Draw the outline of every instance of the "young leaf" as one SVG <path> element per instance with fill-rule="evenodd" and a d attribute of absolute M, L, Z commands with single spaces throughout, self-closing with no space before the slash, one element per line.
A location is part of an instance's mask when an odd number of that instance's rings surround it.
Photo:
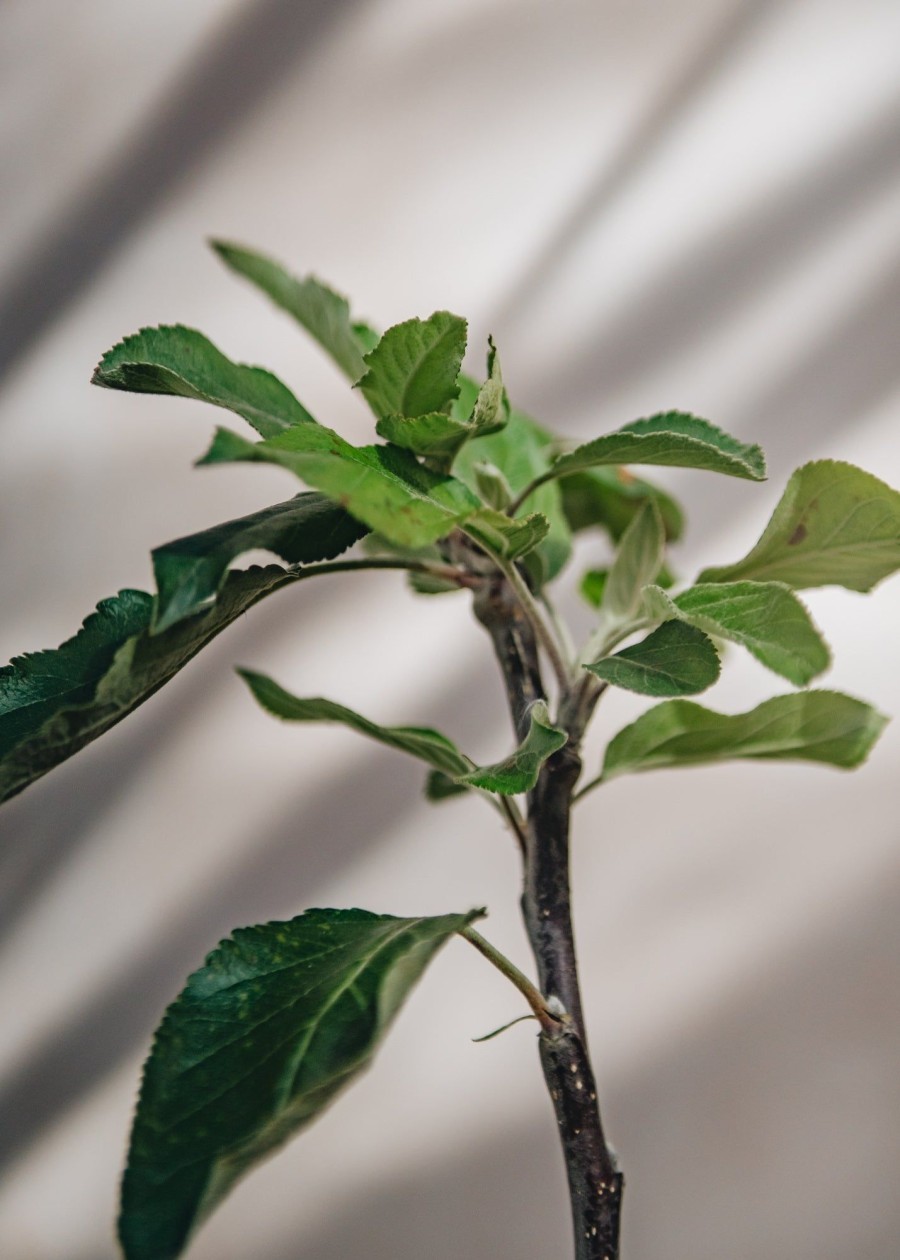
<path fill-rule="evenodd" d="M 676 541 L 683 534 L 684 522 L 682 510 L 676 501 L 664 491 L 622 467 L 600 467 L 565 476 L 558 482 L 564 511 L 572 532 L 598 527 L 606 530 L 614 541 L 618 542 L 628 525 L 646 501 L 652 500 L 660 511 L 668 541 Z"/>
<path fill-rule="evenodd" d="M 900 567 L 900 493 L 871 474 L 845 462 L 815 461 L 795 470 L 763 534 L 749 553 L 735 564 L 707 569 L 698 578 L 701 583 L 726 582 L 747 578 L 759 581 L 778 581 L 799 589 L 836 584 L 863 593 Z"/>
<path fill-rule="evenodd" d="M 270 437 L 296 426 L 312 426 L 315 422 L 310 414 L 277 377 L 262 368 L 235 363 L 226 357 L 200 332 L 178 325 L 144 329 L 120 342 L 103 356 L 92 377 L 92 383 L 108 388 L 136 392 L 174 395 L 203 401 L 231 410 L 245 419 L 263 437 Z"/>
<path fill-rule="evenodd" d="M 493 340 L 489 337 L 489 346 L 487 362 L 487 378 L 478 391 L 471 416 L 471 426 L 472 436 L 483 436 L 501 430 L 508 421 L 510 410 L 505 395 L 499 359 Z"/>
<path fill-rule="evenodd" d="M 122 1188 L 119 1234 L 126 1260 L 172 1260 L 181 1254 L 194 1232 L 241 1176 L 287 1139 L 314 1121 L 346 1085 L 366 1068 L 407 995 L 443 943 L 483 912 L 414 919 L 393 918 L 360 910 L 310 910 L 292 920 L 239 929 L 210 954 L 163 1017 L 146 1064 Z"/>
<path fill-rule="evenodd" d="M 180 671 L 208 642 L 260 599 L 281 587 L 303 579 L 308 571 L 271 566 L 230 573 L 211 608 L 158 634 L 150 634 L 153 599 L 140 591 L 125 591 L 101 604 L 79 633 L 56 650 L 19 657 L 0 671 L 0 802 L 10 798 L 88 744 L 126 716 Z"/>
<path fill-rule="evenodd" d="M 495 764 L 479 767 L 469 773 L 457 777 L 457 782 L 504 795 L 515 795 L 529 791 L 535 786 L 541 767 L 547 759 L 567 743 L 567 735 L 564 731 L 552 725 L 545 700 L 539 700 L 532 705 L 530 712 L 530 726 L 525 738 L 511 756 Z"/>
<path fill-rule="evenodd" d="M 420 416 L 408 417 L 393 415 L 380 419 L 376 425 L 376 432 L 386 440 L 420 455 L 435 459 L 445 459 L 448 463 L 471 434 L 470 426 L 442 412 L 431 412 Z"/>
<path fill-rule="evenodd" d="M 347 726 L 381 743 L 414 756 L 454 779 L 469 772 L 471 764 L 456 748 L 448 738 L 433 729 L 413 727 L 385 727 L 377 725 L 345 706 L 322 698 L 302 698 L 291 695 L 271 679 L 256 672 L 240 669 L 239 673 L 263 708 L 275 716 L 284 720 L 304 722 L 336 722 Z"/>
<path fill-rule="evenodd" d="M 613 618 L 626 621 L 634 617 L 641 604 L 643 588 L 656 578 L 662 566 L 665 552 L 665 536 L 661 516 L 654 502 L 648 499 L 624 533 L 616 556 L 606 580 L 603 598 L 603 611 Z"/>
<path fill-rule="evenodd" d="M 672 599 L 658 587 L 647 587 L 645 601 L 651 615 L 680 618 L 710 635 L 730 640 L 747 648 L 761 663 L 798 686 L 805 686 L 831 663 L 829 651 L 803 603 L 781 582 L 745 582 L 698 584 Z"/>
<path fill-rule="evenodd" d="M 491 554 L 509 561 L 514 561 L 530 554 L 547 537 L 550 526 L 547 518 L 537 512 L 525 517 L 512 518 L 485 506 L 468 518 L 463 525 L 465 532 Z"/>
<path fill-rule="evenodd" d="M 215 596 L 224 581 L 229 565 L 243 553 L 256 549 L 272 551 L 289 564 L 305 564 L 333 559 L 366 534 L 366 528 L 320 493 L 303 493 L 290 500 L 169 543 L 154 550 L 152 555 L 158 594 L 152 633 L 157 634 L 198 611 Z"/>
<path fill-rule="evenodd" d="M 589 442 L 558 458 L 542 480 L 565 476 L 601 465 L 642 464 L 685 467 L 712 471 L 752 480 L 764 480 L 766 473 L 763 452 L 759 446 L 744 444 L 706 421 L 687 413 L 669 412 L 632 422 L 614 432 Z"/>
<path fill-rule="evenodd" d="M 275 438 L 257 443 L 248 442 L 227 430 L 218 430 L 210 450 L 199 462 L 203 464 L 240 460 L 279 464 L 347 509 L 352 515 L 392 543 L 402 547 L 422 547 L 451 532 L 453 528 L 481 507 L 480 501 L 460 481 L 422 467 L 412 455 L 393 446 L 354 447 L 332 431 L 320 425 L 294 429 Z"/>
<path fill-rule="evenodd" d="M 295 278 L 279 264 L 265 256 L 236 245 L 220 241 L 211 241 L 212 248 L 232 270 L 248 279 L 298 322 L 330 356 L 353 383 L 365 373 L 364 355 L 370 347 L 369 338 L 378 336 L 364 326 L 352 324 L 348 301 L 314 277 Z"/>
<path fill-rule="evenodd" d="M 447 410 L 458 392 L 457 380 L 466 346 L 467 330 L 466 321 L 445 311 L 438 311 L 425 320 L 413 319 L 389 328 L 366 358 L 367 371 L 357 384 L 379 420 L 394 416 L 414 417 Z"/>
<path fill-rule="evenodd" d="M 592 569 L 584 573 L 579 585 L 579 592 L 589 605 L 598 610 L 601 606 L 609 574 L 609 570 Z"/>
<path fill-rule="evenodd" d="M 585 666 L 591 673 L 612 684 L 641 694 L 655 696 L 678 696 L 698 694 L 716 682 L 720 672 L 720 661 L 714 645 L 708 637 L 693 626 L 677 620 L 670 620 L 665 622 L 639 643 Z"/>
<path fill-rule="evenodd" d="M 503 472 L 495 465 L 487 461 L 480 461 L 473 464 L 472 471 L 475 485 L 486 505 L 497 511 L 505 512 L 514 498 L 512 490 Z"/>
<path fill-rule="evenodd" d="M 620 774 L 667 767 L 697 765 L 738 758 L 780 759 L 814 761 L 848 769 L 862 764 L 888 720 L 866 704 L 844 694 L 826 691 L 807 691 L 772 698 L 748 712 L 735 715 L 719 714 L 690 701 L 674 700 L 655 706 L 617 734 L 607 747 L 602 776 L 604 781 Z"/>

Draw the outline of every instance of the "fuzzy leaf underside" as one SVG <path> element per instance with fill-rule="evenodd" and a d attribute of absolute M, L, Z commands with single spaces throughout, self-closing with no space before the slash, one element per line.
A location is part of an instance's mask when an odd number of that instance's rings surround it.
<path fill-rule="evenodd" d="M 603 610 L 612 617 L 625 620 L 632 618 L 640 607 L 644 587 L 655 580 L 662 566 L 665 553 L 665 534 L 661 516 L 654 502 L 649 499 L 636 515 L 623 535 L 615 558 L 604 584 Z"/>
<path fill-rule="evenodd" d="M 0 671 L 0 802 L 12 797 L 104 733 L 161 688 L 218 634 L 255 603 L 280 587 L 302 579 L 305 571 L 272 566 L 230 573 L 211 608 L 155 635 L 150 630 L 154 599 L 144 592 L 127 590 L 101 603 L 76 636 L 58 648 L 18 658 Z"/>
<path fill-rule="evenodd" d="M 639 643 L 584 667 L 599 678 L 619 687 L 645 695 L 670 697 L 698 694 L 716 682 L 721 668 L 718 654 L 712 641 L 694 626 L 678 620 L 667 620 Z"/>
<path fill-rule="evenodd" d="M 343 507 L 357 519 L 398 547 L 420 548 L 444 536 L 481 507 L 480 501 L 458 479 L 423 468 L 410 453 L 393 446 L 355 447 L 324 426 L 306 426 L 263 442 L 251 443 L 228 430 L 219 429 L 211 447 L 200 463 L 243 461 L 270 463 L 284 467 Z"/>
<path fill-rule="evenodd" d="M 194 1232 L 240 1177 L 293 1135 L 315 1120 L 345 1086 L 367 1067 L 404 1000 L 442 944 L 482 912 L 405 920 L 356 910 L 310 910 L 292 920 L 239 929 L 211 953 L 164 1016 L 146 1064 L 122 1189 L 119 1235 L 126 1260 L 172 1260 L 181 1254 Z"/>
<path fill-rule="evenodd" d="M 805 686 L 830 666 L 830 653 L 806 608 L 789 587 L 782 583 L 742 581 L 731 583 L 697 584 L 673 598 L 657 587 L 648 587 L 643 595 L 651 615 L 680 618 L 710 635 L 729 640 L 745 647 L 765 666 L 799 686 Z"/>
<path fill-rule="evenodd" d="M 798 590 L 836 584 L 864 593 L 900 567 L 900 493 L 871 474 L 852 465 L 837 461 L 814 461 L 795 470 L 759 541 L 743 559 L 729 566 L 709 568 L 699 576 L 699 583 L 728 582 L 744 579 L 781 582 Z"/>
<path fill-rule="evenodd" d="M 92 377 L 93 384 L 131 392 L 174 395 L 206 402 L 232 411 L 242 417 L 265 439 L 297 426 L 312 426 L 316 421 L 279 379 L 264 369 L 233 362 L 218 350 L 203 334 L 180 325 L 144 329 L 118 343 L 103 356 Z"/>
<path fill-rule="evenodd" d="M 690 701 L 673 700 L 657 705 L 621 731 L 611 741 L 606 750 L 602 779 L 653 769 L 706 764 L 733 759 L 803 760 L 851 769 L 863 763 L 888 720 L 864 702 L 841 693 L 813 690 L 771 698 L 749 712 L 733 715 L 717 713 Z"/>
<path fill-rule="evenodd" d="M 283 720 L 299 722 L 333 722 L 342 724 L 387 746 L 407 753 L 425 762 L 436 770 L 455 778 L 469 772 L 472 763 L 461 754 L 447 737 L 429 728 L 380 726 L 341 704 L 319 697 L 303 698 L 292 695 L 268 677 L 252 671 L 242 669 L 238 671 L 250 688 L 255 698 L 266 711 Z"/>
<path fill-rule="evenodd" d="M 367 370 L 357 384 L 376 416 L 383 420 L 392 416 L 413 417 L 447 410 L 458 393 L 458 378 L 467 340 L 467 321 L 446 311 L 437 311 L 426 320 L 412 319 L 389 328 L 365 358 Z"/>
<path fill-rule="evenodd" d="M 614 432 L 593 440 L 558 458 L 553 464 L 550 476 L 562 477 L 601 465 L 653 464 L 659 466 L 677 466 L 717 472 L 751 480 L 763 480 L 766 476 L 764 455 L 757 445 L 744 444 L 706 421 L 687 413 L 668 412 L 635 421 Z"/>
<path fill-rule="evenodd" d="M 509 757 L 491 765 L 478 767 L 467 774 L 458 777 L 456 782 L 503 795 L 515 795 L 529 791 L 535 786 L 541 768 L 547 759 L 567 742 L 566 732 L 552 725 L 545 701 L 536 701 L 531 708 L 529 729 L 522 743 Z"/>
<path fill-rule="evenodd" d="M 231 269 L 254 284 L 278 306 L 294 318 L 315 340 L 352 382 L 356 382 L 365 372 L 364 354 L 370 348 L 369 341 L 360 325 L 353 323 L 348 300 L 314 277 L 296 278 L 274 260 L 241 246 L 221 241 L 212 241 L 212 248 Z M 378 336 L 365 329 L 372 336 Z"/>
<path fill-rule="evenodd" d="M 334 559 L 367 533 L 367 528 L 320 493 L 310 492 L 243 517 L 174 541 L 155 549 L 152 556 L 158 595 L 152 632 L 157 633 L 202 610 L 216 595 L 225 579 L 230 564 L 248 551 L 261 549 L 273 552 L 288 564 L 306 564 Z"/>

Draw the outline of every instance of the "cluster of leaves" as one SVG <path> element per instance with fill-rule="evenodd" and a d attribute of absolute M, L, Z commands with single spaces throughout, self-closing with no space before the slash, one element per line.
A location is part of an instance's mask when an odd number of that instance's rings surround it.
<path fill-rule="evenodd" d="M 829 666 L 829 651 L 796 591 L 831 584 L 865 592 L 900 565 L 900 494 L 857 467 L 831 461 L 809 463 L 794 474 L 759 541 L 742 560 L 700 573 L 696 583 L 676 593 L 666 566 L 666 547 L 682 533 L 682 510 L 668 494 L 623 466 L 686 466 L 759 482 L 766 475 L 763 453 L 689 413 L 662 412 L 570 449 L 509 403 L 493 343 L 481 384 L 460 372 L 468 336 L 465 321 L 445 311 L 396 325 L 380 336 L 352 318 L 346 301 L 313 278 L 297 280 L 264 256 L 218 243 L 220 257 L 294 318 L 326 351 L 370 406 L 380 442 L 356 447 L 316 420 L 275 375 L 229 359 L 200 333 L 178 325 L 143 330 L 108 351 L 93 376 L 101 387 L 200 399 L 243 417 L 255 438 L 220 427 L 200 463 L 266 462 L 291 471 L 308 489 L 283 502 L 159 547 L 153 554 L 156 594 L 126 590 L 104 601 L 61 648 L 20 657 L 0 672 L 0 800 L 12 796 L 112 726 L 157 690 L 242 612 L 277 589 L 309 577 L 373 565 L 408 569 L 415 589 L 428 593 L 460 589 L 503 573 L 519 594 L 553 659 L 560 693 L 612 685 L 662 700 L 610 740 L 596 783 L 627 773 L 734 758 L 801 759 L 850 768 L 864 760 L 885 720 L 860 700 L 827 690 L 799 690 L 771 698 L 746 714 L 722 714 L 685 699 L 710 687 L 720 675 L 718 640 L 734 641 L 795 687 L 804 689 Z M 165 1016 L 147 1065 L 124 1185 L 120 1233 L 128 1260 L 162 1260 L 179 1255 L 196 1226 L 246 1168 L 312 1119 L 368 1060 L 405 995 L 442 942 L 467 927 L 475 913 L 409 921 L 354 911 L 310 911 L 293 920 L 239 931 L 209 957 Z M 258 702 L 284 721 L 336 721 L 424 761 L 432 799 L 476 790 L 511 815 L 511 799 L 533 788 L 542 766 L 572 734 L 541 700 L 533 706 L 520 746 L 492 765 L 478 766 L 437 730 L 382 726 L 329 699 L 293 697 L 263 674 L 242 673 Z M 575 660 L 541 616 L 549 585 L 570 560 L 574 533 L 602 529 L 618 548 L 610 569 L 585 574 L 582 591 L 596 610 L 595 629 Z M 234 570 L 242 554 L 262 548 L 284 563 Z M 365 557 L 338 559 L 365 538 Z"/>

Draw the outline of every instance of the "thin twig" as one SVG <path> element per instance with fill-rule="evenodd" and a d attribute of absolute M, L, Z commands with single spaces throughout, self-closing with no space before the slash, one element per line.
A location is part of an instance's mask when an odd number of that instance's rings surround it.
<path fill-rule="evenodd" d="M 537 987 L 505 956 L 469 925 L 459 930 L 459 935 L 463 937 L 494 965 L 522 993 L 544 1032 L 551 1036 L 557 1036 L 565 1025 L 564 1017 L 554 1013 Z"/>

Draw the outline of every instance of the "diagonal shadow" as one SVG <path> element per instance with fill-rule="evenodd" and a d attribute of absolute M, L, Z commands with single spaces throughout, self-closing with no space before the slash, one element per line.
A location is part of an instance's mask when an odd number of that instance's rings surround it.
<path fill-rule="evenodd" d="M 140 133 L 91 180 L 91 189 L 63 210 L 54 229 L 17 268 L 0 300 L 0 379 L 52 321 L 77 297 L 119 244 L 163 201 L 197 164 L 233 133 L 244 118 L 311 54 L 325 33 L 360 2 L 356 0 L 260 0 L 246 5 L 208 50 L 201 54 Z"/>

